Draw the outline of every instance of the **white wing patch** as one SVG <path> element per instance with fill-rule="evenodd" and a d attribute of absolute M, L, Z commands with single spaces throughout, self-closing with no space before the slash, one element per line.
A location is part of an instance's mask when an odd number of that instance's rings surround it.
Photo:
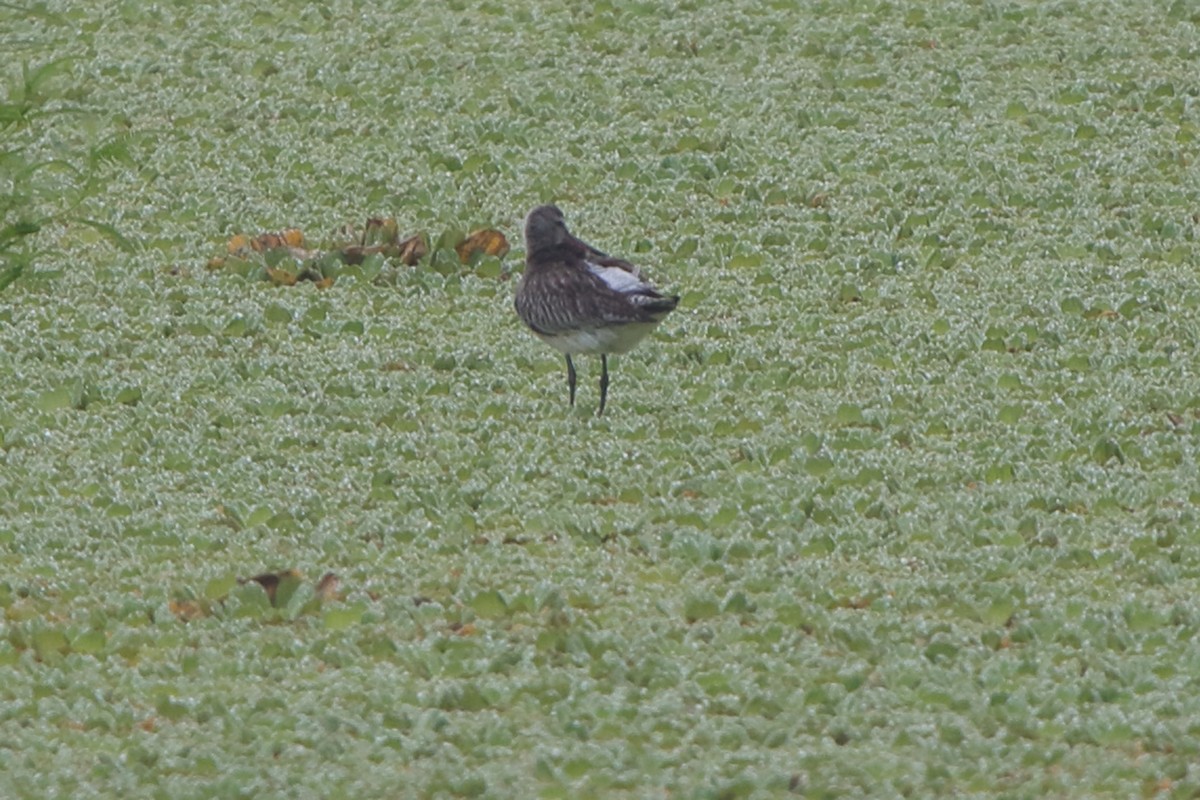
<path fill-rule="evenodd" d="M 588 269 L 600 278 L 613 290 L 622 293 L 635 293 L 652 287 L 641 279 L 635 267 L 633 272 L 622 268 L 614 266 L 603 266 L 590 262 L 585 262 Z"/>

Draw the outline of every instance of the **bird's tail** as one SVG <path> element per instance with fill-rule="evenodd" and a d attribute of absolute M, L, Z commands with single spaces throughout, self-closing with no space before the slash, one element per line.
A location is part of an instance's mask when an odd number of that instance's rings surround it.
<path fill-rule="evenodd" d="M 655 315 L 665 315 L 674 310 L 677 306 L 680 298 L 678 295 L 670 296 L 664 296 L 660 295 L 655 297 L 645 296 L 640 303 L 643 309 Z"/>

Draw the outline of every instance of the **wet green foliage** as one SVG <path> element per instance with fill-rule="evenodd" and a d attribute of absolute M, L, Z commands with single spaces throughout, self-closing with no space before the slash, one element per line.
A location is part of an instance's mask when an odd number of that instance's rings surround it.
<path fill-rule="evenodd" d="M 7 108 L 26 108 L 21 65 L 60 64 L 33 114 L 4 111 L 3 168 L 73 162 L 0 187 L 41 201 L 27 242 L 37 256 L 0 296 L 0 795 L 7 797 L 1134 797 L 1200 795 L 1200 700 L 1193 688 L 1200 628 L 1200 278 L 1196 277 L 1199 16 L 1189 3 L 38 4 L 31 12 L 0 8 Z M 663 288 L 683 294 L 682 307 L 637 352 L 614 360 L 609 414 L 594 418 L 598 364 L 581 358 L 579 406 L 568 407 L 561 358 L 523 331 L 510 305 L 526 209 L 553 199 L 585 239 L 638 261 Z M 331 229 L 375 215 L 430 234 L 434 252 L 412 268 L 371 260 L 322 291 L 310 283 L 281 287 L 203 263 L 237 231 Z M 464 232 L 494 225 L 516 248 L 504 258 L 464 265 L 447 245 Z M 305 576 L 270 597 L 250 576 L 295 568 Z M 340 592 L 321 603 L 312 583 L 327 570 L 341 576 Z M 73 224 L 46 202 L 71 191 L 71 215 L 97 225 Z"/>
<path fill-rule="evenodd" d="M 133 245 L 109 224 L 81 217 L 75 212 L 80 205 L 100 194 L 107 161 L 127 154 L 117 140 L 104 141 L 88 148 L 62 149 L 55 155 L 30 155 L 35 143 L 48 134 L 45 117 L 74 111 L 52 87 L 61 82 L 69 64 L 68 58 L 59 58 L 31 67 L 29 63 L 10 64 L 9 86 L 0 86 L 0 292 L 14 282 L 36 261 L 38 250 L 30 240 L 50 222 L 83 226 L 109 238 L 115 245 L 127 251 L 133 250 Z"/>

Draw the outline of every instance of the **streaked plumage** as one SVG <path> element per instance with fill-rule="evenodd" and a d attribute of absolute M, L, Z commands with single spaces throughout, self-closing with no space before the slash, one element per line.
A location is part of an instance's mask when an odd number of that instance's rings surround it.
<path fill-rule="evenodd" d="M 571 235 L 557 206 L 544 205 L 532 210 L 526 220 L 526 268 L 515 298 L 516 310 L 525 323 L 537 336 L 564 354 L 567 363 L 570 401 L 574 405 L 576 377 L 571 355 L 600 354 L 602 363 L 600 414 L 605 410 L 608 382 L 607 355 L 627 352 L 646 336 L 678 304 L 679 297 L 662 295 L 640 275 L 638 268 L 626 261 L 611 257 Z"/>

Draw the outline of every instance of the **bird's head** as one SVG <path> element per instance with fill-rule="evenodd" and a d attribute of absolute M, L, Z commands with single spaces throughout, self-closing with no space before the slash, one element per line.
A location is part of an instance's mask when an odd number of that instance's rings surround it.
<path fill-rule="evenodd" d="M 525 231 L 526 249 L 529 253 L 563 244 L 570 240 L 571 236 L 565 224 L 563 213 L 556 205 L 543 205 L 532 210 L 527 217 Z"/>

